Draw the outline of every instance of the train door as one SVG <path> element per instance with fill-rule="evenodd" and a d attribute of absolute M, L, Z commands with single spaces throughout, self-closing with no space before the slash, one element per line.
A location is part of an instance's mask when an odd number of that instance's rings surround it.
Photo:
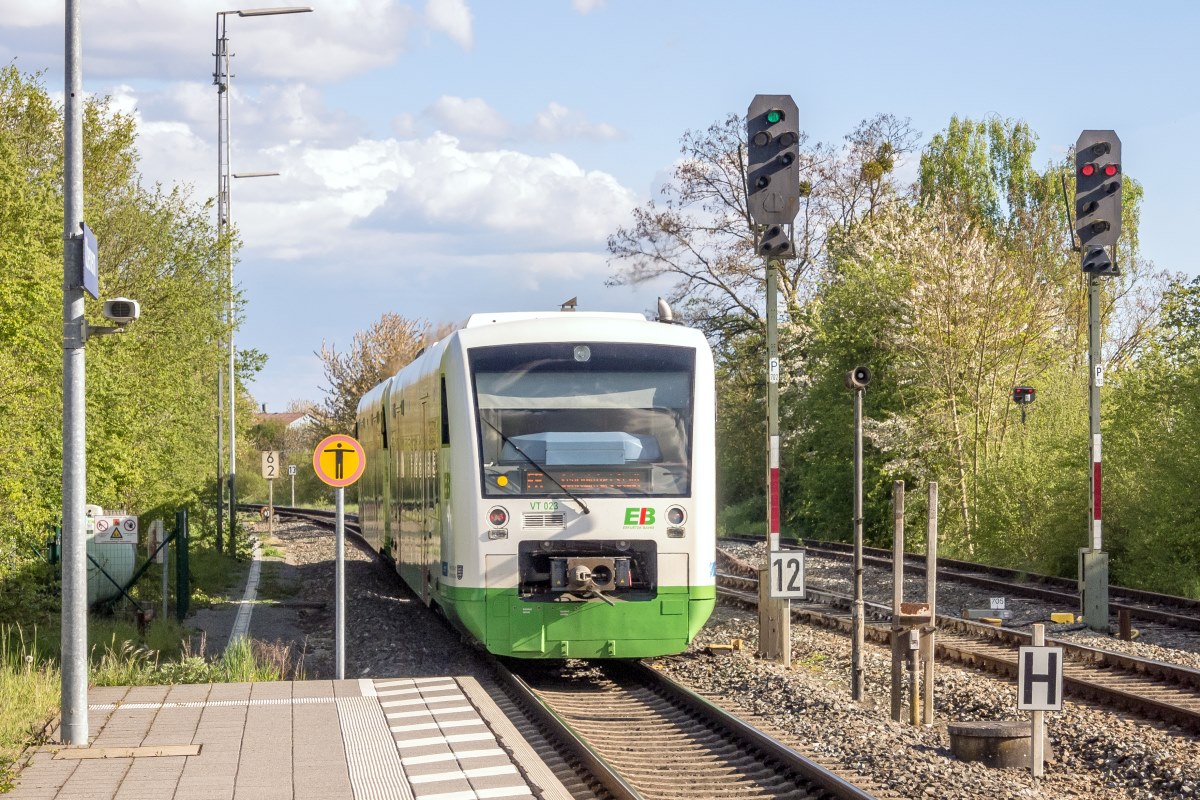
<path fill-rule="evenodd" d="M 421 571 L 421 596 L 424 603 L 429 604 L 432 578 L 431 569 L 431 561 L 433 554 L 432 540 L 437 513 L 435 492 L 432 490 L 431 481 L 436 479 L 436 474 L 432 474 L 429 455 L 435 443 L 430 439 L 428 423 L 429 419 L 428 395 L 421 400 L 420 451 L 422 466 L 419 472 L 422 515 L 421 526 L 421 550 L 419 563 Z"/>

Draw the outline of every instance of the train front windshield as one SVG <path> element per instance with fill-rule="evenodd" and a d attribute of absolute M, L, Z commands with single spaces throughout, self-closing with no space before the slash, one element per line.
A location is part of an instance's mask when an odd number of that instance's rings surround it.
<path fill-rule="evenodd" d="M 474 348 L 469 351 L 485 496 L 532 496 L 572 494 L 578 496 L 687 496 L 690 491 L 692 418 L 695 357 L 694 349 L 670 346 L 587 342 L 522 344 Z"/>

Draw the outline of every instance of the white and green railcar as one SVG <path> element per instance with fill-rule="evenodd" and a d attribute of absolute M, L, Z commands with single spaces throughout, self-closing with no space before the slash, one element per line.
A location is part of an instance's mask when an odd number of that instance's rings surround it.
<path fill-rule="evenodd" d="M 700 331 L 649 321 L 637 314 L 549 312 L 477 315 L 364 396 L 358 410 L 358 437 L 366 450 L 367 468 L 359 483 L 361 532 L 426 604 L 436 605 L 494 654 L 526 658 L 636 658 L 682 652 L 707 619 L 715 604 L 715 500 L 714 381 L 712 352 Z"/>

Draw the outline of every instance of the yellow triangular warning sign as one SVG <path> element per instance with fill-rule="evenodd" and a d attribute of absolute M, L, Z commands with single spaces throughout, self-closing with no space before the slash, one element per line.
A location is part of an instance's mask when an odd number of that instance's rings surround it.
<path fill-rule="evenodd" d="M 112 535 L 111 533 L 110 539 L 115 540 L 119 540 L 123 538 L 121 533 L 118 529 L 114 529 Z"/>

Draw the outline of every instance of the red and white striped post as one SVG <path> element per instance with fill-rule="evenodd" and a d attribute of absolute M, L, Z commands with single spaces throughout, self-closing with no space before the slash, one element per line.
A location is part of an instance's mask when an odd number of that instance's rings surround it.
<path fill-rule="evenodd" d="M 1100 318 L 1101 286 L 1099 277 L 1093 274 L 1088 277 L 1089 343 L 1089 421 L 1091 466 L 1090 485 L 1089 546 L 1080 549 L 1079 576 L 1081 612 L 1087 625 L 1094 630 L 1107 631 L 1109 627 L 1108 590 L 1108 555 L 1102 549 L 1102 479 L 1100 413 L 1100 389 L 1103 385 L 1104 375 L 1101 346 L 1101 322 Z"/>

